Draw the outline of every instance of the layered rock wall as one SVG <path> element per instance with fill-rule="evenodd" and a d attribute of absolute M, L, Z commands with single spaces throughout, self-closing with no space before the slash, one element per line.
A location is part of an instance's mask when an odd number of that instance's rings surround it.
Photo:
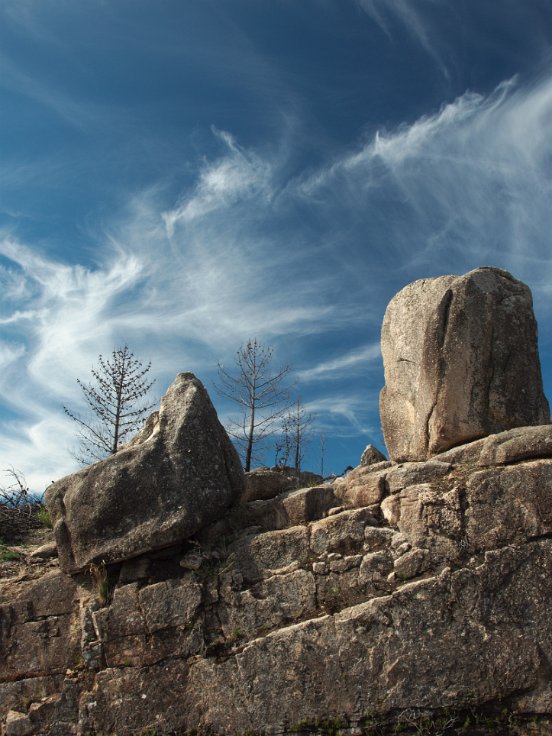
<path fill-rule="evenodd" d="M 5 736 L 105 736 L 324 734 L 496 734 L 523 736 L 552 733 L 552 431 L 541 383 L 528 289 L 497 269 L 480 269 L 462 278 L 444 277 L 408 287 L 391 303 L 383 330 L 387 385 L 382 397 L 382 418 L 392 460 L 367 451 L 364 463 L 333 483 L 290 491 L 254 480 L 244 497 L 242 473 L 203 388 L 191 374 L 180 374 L 161 408 L 137 439 L 118 455 L 57 484 L 49 493 L 60 560 L 30 555 L 17 571 L 8 566 L 0 593 L 0 710 Z"/>
<path fill-rule="evenodd" d="M 518 429 L 450 451 L 428 463 L 384 464 L 360 467 L 330 487 L 307 489 L 237 507 L 229 516 L 223 535 L 220 521 L 178 547 L 152 553 L 107 568 L 108 600 L 102 601 L 97 582 L 87 573 L 72 578 L 58 571 L 55 562 L 28 564 L 25 580 L 8 581 L 2 592 L 2 680 L 0 702 L 26 733 L 79 734 L 296 733 L 318 722 L 341 722 L 348 733 L 369 733 L 367 725 L 442 709 L 461 711 L 499 703 L 514 719 L 549 713 L 552 693 L 547 664 L 552 660 L 552 624 L 549 614 L 552 566 L 552 427 L 527 429 L 537 456 L 526 460 L 528 435 Z M 282 515 L 287 503 L 294 516 Z M 318 492 L 327 501 L 314 504 Z"/>

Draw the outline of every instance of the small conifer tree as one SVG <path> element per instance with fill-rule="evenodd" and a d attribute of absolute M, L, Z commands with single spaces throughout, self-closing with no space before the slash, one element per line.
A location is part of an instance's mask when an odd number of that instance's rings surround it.
<path fill-rule="evenodd" d="M 83 418 L 64 405 L 64 412 L 79 425 L 79 450 L 74 455 L 81 463 L 86 464 L 102 459 L 111 454 L 115 454 L 128 436 L 140 427 L 146 414 L 152 409 L 153 405 L 142 403 L 153 383 L 147 376 L 151 366 L 151 362 L 145 365 L 125 346 L 112 352 L 111 358 L 105 359 L 100 354 L 97 367 L 91 370 L 93 380 L 89 384 L 77 379 L 88 408 L 89 418 Z"/>

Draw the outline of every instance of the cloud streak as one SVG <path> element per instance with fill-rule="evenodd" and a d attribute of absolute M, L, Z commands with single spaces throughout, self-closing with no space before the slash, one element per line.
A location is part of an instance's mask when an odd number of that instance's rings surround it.
<path fill-rule="evenodd" d="M 406 30 L 438 65 L 443 75 L 448 78 L 448 71 L 437 48 L 437 44 L 435 40 L 438 36 L 434 29 L 430 25 L 427 14 L 420 10 L 421 3 L 416 6 L 407 0 L 358 0 L 361 8 L 382 29 L 389 39 L 393 37 L 390 18 L 394 20 L 403 26 Z M 428 7 L 435 3 L 431 0 L 426 0 Z"/>
<path fill-rule="evenodd" d="M 345 375 L 350 375 L 359 369 L 364 370 L 371 363 L 378 361 L 381 357 L 381 352 L 379 343 L 373 343 L 368 345 L 354 350 L 330 360 L 324 361 L 310 368 L 297 371 L 295 375 L 300 382 L 305 382 L 323 380 L 336 380 L 340 379 Z"/>
<path fill-rule="evenodd" d="M 239 147 L 231 134 L 214 128 L 213 132 L 224 146 L 227 152 L 225 156 L 212 164 L 207 164 L 202 170 L 197 183 L 192 192 L 175 208 L 164 213 L 163 218 L 170 238 L 174 235 L 175 228 L 178 223 L 189 223 L 244 199 L 250 199 L 255 195 L 264 192 L 268 194 L 271 174 L 270 166 L 256 155 L 247 152 Z"/>
<path fill-rule="evenodd" d="M 379 131 L 360 149 L 348 153 L 302 182 L 300 189 L 306 197 L 324 203 L 335 201 L 336 188 L 343 192 L 338 206 L 357 208 L 362 205 L 373 210 L 395 207 L 396 217 L 386 222 L 387 238 L 392 244 L 391 252 L 401 255 L 401 267 L 420 269 L 444 260 L 455 265 L 499 261 L 525 279 L 539 283 L 550 278 L 551 270 L 548 234 L 552 225 L 552 213 L 548 205 L 552 192 L 551 175 L 552 143 L 547 133 L 552 122 L 552 76 L 546 76 L 531 87 L 524 87 L 514 78 L 501 84 L 488 96 L 468 92 L 435 113 L 391 131 Z"/>

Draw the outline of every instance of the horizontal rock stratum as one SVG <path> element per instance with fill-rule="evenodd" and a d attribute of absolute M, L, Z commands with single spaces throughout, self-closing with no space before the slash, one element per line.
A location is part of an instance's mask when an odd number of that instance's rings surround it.
<path fill-rule="evenodd" d="M 390 458 L 396 461 L 422 460 L 456 445 L 518 426 L 541 425 L 550 422 L 549 406 L 543 392 L 537 341 L 537 330 L 530 289 L 505 271 L 494 268 L 479 268 L 463 276 L 447 276 L 419 280 L 405 287 L 391 301 L 386 311 L 382 328 L 382 350 L 385 374 L 385 386 L 381 392 L 380 410 L 383 433 Z"/>
<path fill-rule="evenodd" d="M 179 546 L 107 567 L 108 596 L 102 600 L 96 583 L 89 575 L 68 576 L 52 562 L 29 561 L 24 576 L 3 583 L 0 594 L 0 715 L 9 720 L 7 734 L 73 735 L 196 734 L 239 735 L 328 733 L 329 724 L 341 723 L 342 734 L 394 734 L 396 727 L 444 714 L 462 735 L 467 715 L 477 713 L 490 726 L 477 734 L 545 734 L 548 730 L 523 730 L 523 723 L 552 714 L 552 689 L 547 662 L 552 661 L 552 426 L 511 430 L 446 452 L 427 462 L 381 463 L 359 467 L 333 485 L 286 492 L 277 498 L 241 504 Z M 493 718 L 506 719 L 509 730 L 501 731 Z"/>
<path fill-rule="evenodd" d="M 159 414 L 134 441 L 114 455 L 50 486 L 46 491 L 45 500 L 53 520 L 62 569 L 67 572 L 74 572 L 93 562 L 113 563 L 180 542 L 221 516 L 243 494 L 244 482 L 239 457 L 218 419 L 209 397 L 200 381 L 192 373 L 180 373 L 162 399 Z"/>

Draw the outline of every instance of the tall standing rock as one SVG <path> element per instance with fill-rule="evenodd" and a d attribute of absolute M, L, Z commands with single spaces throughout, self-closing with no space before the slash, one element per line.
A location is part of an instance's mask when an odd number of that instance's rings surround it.
<path fill-rule="evenodd" d="M 81 569 L 91 562 L 115 562 L 170 545 L 187 538 L 204 526 L 221 517 L 227 508 L 241 497 L 244 486 L 243 473 L 238 456 L 218 418 L 205 388 L 192 373 L 179 373 L 162 400 L 157 422 L 151 422 L 137 440 L 110 457 L 51 485 L 46 492 L 46 504 L 52 516 L 62 569 L 71 572 Z"/>
<path fill-rule="evenodd" d="M 530 289 L 505 271 L 495 268 L 479 268 L 463 276 L 448 276 L 419 280 L 402 289 L 389 303 L 382 326 L 382 350 L 386 383 L 380 396 L 380 411 L 385 442 L 391 458 L 396 461 L 423 460 L 446 449 L 494 433 L 520 426 L 549 424 L 550 412 L 543 390 L 537 343 L 537 330 Z"/>

